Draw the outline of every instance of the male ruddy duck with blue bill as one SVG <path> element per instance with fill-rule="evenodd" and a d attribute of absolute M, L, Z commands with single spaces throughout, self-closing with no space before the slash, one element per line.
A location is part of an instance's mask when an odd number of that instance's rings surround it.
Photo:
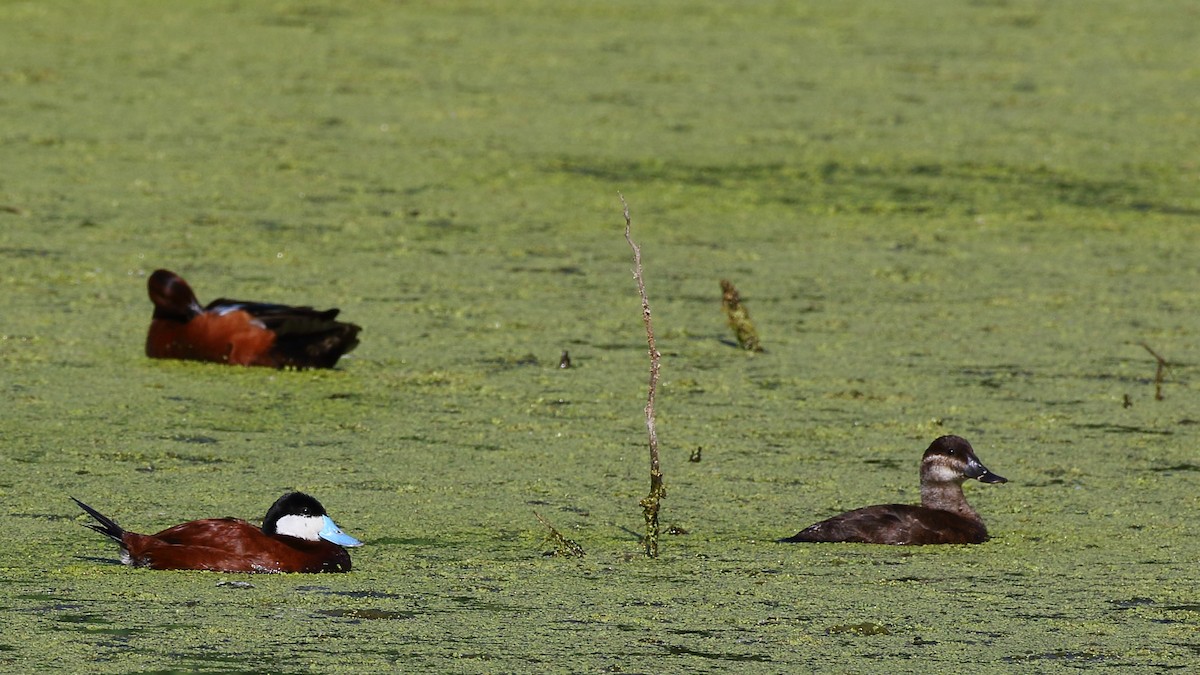
<path fill-rule="evenodd" d="M 113 539 L 121 546 L 121 561 L 128 565 L 159 570 L 195 570 L 254 573 L 299 573 L 350 572 L 352 560 L 344 547 L 362 546 L 362 542 L 342 532 L 315 498 L 301 492 L 292 492 L 282 496 L 270 507 L 260 529 L 245 520 L 233 518 L 195 520 L 172 527 L 150 536 L 126 531 L 113 520 L 72 496 L 72 500 L 101 524 L 85 526 Z"/>
<path fill-rule="evenodd" d="M 849 542 L 897 545 L 978 544 L 988 540 L 987 530 L 982 520 L 965 499 L 961 485 L 968 479 L 975 479 L 985 483 L 1006 483 L 1006 479 L 991 472 L 979 461 L 968 441 L 960 437 L 949 435 L 936 439 L 925 452 L 921 464 L 921 505 L 886 504 L 856 509 L 815 524 L 780 542 Z"/>
<path fill-rule="evenodd" d="M 187 282 L 173 272 L 159 269 L 148 278 L 148 293 L 155 307 L 145 347 L 146 355 L 152 358 L 195 360 L 247 366 L 265 366 L 279 368 L 332 368 L 343 355 L 358 346 L 359 325 L 335 321 L 339 309 L 319 311 L 312 308 L 225 299 L 221 298 L 202 307 Z"/>

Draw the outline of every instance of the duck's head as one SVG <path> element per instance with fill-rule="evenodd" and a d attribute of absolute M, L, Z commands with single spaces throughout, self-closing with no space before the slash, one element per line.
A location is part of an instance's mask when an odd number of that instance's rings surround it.
<path fill-rule="evenodd" d="M 344 533 L 329 516 L 318 500 L 302 492 L 291 492 L 280 497 L 269 509 L 263 523 L 262 530 L 266 535 L 282 535 L 310 541 L 324 540 L 345 547 L 361 546 L 362 542 Z"/>
<path fill-rule="evenodd" d="M 980 461 L 967 440 L 958 436 L 948 435 L 935 439 L 924 454 L 921 467 L 921 484 L 938 483 L 955 483 L 960 485 L 967 479 L 975 479 L 985 483 L 1006 483 L 1006 479 L 989 471 Z"/>

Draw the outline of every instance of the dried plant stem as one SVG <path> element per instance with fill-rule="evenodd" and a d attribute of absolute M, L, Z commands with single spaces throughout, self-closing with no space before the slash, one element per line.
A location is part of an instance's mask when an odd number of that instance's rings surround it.
<path fill-rule="evenodd" d="M 1141 346 L 1155 358 L 1157 362 L 1157 367 L 1155 377 L 1155 400 L 1161 401 L 1165 399 L 1162 392 L 1162 387 L 1169 365 L 1167 361 L 1146 343 L 1142 341 Z"/>
<path fill-rule="evenodd" d="M 645 555 L 650 558 L 656 558 L 658 554 L 658 543 L 660 531 L 659 518 L 660 503 L 666 496 L 660 464 L 656 427 L 655 404 L 656 393 L 659 379 L 661 354 L 657 349 L 652 323 L 651 311 L 645 287 L 640 247 L 636 245 L 631 236 L 631 219 L 628 205 L 622 194 L 618 193 L 622 204 L 625 223 L 625 238 L 633 250 L 634 262 L 634 275 L 641 299 L 643 320 L 646 332 L 650 359 L 649 391 L 645 411 L 649 443 L 650 465 L 650 490 L 648 496 L 640 502 L 646 524 L 646 534 L 642 541 Z"/>

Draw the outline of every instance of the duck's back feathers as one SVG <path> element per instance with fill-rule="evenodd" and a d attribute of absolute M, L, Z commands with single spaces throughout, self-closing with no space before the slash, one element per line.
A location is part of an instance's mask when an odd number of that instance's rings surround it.
<path fill-rule="evenodd" d="M 980 544 L 988 539 L 986 528 L 980 520 L 968 518 L 952 512 L 913 505 L 889 504 L 862 508 L 850 511 L 809 526 L 795 535 L 779 541 L 790 543 L 815 542 L 849 542 L 900 545 L 960 544 Z"/>

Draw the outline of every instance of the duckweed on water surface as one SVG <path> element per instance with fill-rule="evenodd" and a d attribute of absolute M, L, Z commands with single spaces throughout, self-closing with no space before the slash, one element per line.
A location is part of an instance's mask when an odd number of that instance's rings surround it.
<path fill-rule="evenodd" d="M 0 555 L 0 669 L 7 671 L 665 671 L 1041 672 L 1097 666 L 1152 671 L 1200 666 L 1196 368 L 1200 331 L 1196 7 L 1189 3 L 1052 5 L 1028 2 L 812 3 L 332 3 L 97 2 L 0 4 L 0 267 L 6 305 L 0 323 L 5 415 L 0 450 L 0 491 L 10 534 Z M 284 372 L 145 360 L 146 273 L 173 268 L 205 294 L 337 307 L 364 328 L 361 346 L 331 372 Z M 365 541 L 348 576 L 246 576 L 128 570 L 68 499 L 73 494 L 139 532 L 210 516 L 257 517 L 289 487 L 315 494 L 347 532 Z M 772 540 L 848 507 L 917 499 L 917 462 L 932 438 L 960 433 L 1009 484 L 966 491 L 995 538 L 980 547 L 781 546 Z M 645 345 L 616 190 L 631 203 L 664 363 L 658 422 L 668 496 L 661 558 L 645 561 L 636 546 L 647 479 L 644 421 Z M 716 283 L 735 278 L 768 350 L 758 355 L 731 348 Z M 588 555 L 552 558 L 535 510 Z M 1155 402 L 1155 362 L 1143 342 L 1171 364 Z"/>

